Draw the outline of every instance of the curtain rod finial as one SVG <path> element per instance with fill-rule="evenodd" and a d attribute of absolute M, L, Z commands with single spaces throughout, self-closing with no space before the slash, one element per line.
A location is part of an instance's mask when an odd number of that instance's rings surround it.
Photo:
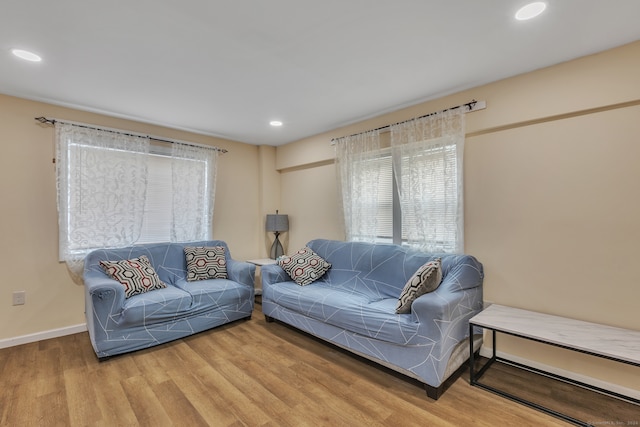
<path fill-rule="evenodd" d="M 34 119 L 43 124 L 48 124 L 55 125 L 56 121 L 52 119 L 47 119 L 46 117 L 42 116 L 38 117 L 37 117 Z"/>

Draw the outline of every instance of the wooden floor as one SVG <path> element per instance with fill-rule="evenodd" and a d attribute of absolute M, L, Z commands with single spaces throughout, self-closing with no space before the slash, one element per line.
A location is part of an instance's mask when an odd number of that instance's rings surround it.
<path fill-rule="evenodd" d="M 150 349 L 98 362 L 91 347 L 87 332 L 0 350 L 0 422 L 2 426 L 118 426 L 137 425 L 160 426 L 419 426 L 567 426 L 562 421 L 469 385 L 466 371 L 438 401 L 429 400 L 423 388 L 413 381 L 375 366 L 277 322 L 266 324 L 258 304 L 252 319 L 231 324 Z M 597 425 L 639 425 L 638 407 L 633 405 L 614 409 L 608 402 L 596 404 L 598 395 L 581 404 L 586 408 L 598 407 L 588 420 Z M 517 382 L 511 386 L 518 388 L 532 384 L 532 377 L 516 377 L 501 374 Z M 487 371 L 487 381 L 494 381 L 488 373 L 500 378 L 500 368 Z M 625 424 L 615 424 L 619 418 Z"/>

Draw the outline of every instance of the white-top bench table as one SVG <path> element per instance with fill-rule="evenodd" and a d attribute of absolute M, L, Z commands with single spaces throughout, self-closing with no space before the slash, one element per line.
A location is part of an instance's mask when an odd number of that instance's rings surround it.
<path fill-rule="evenodd" d="M 532 371 L 562 381 L 622 399 L 640 405 L 640 400 L 573 380 L 514 362 L 496 356 L 496 332 L 503 333 L 559 347 L 640 367 L 640 331 L 629 330 L 529 311 L 500 305 L 493 304 L 469 320 L 470 336 L 472 338 L 474 327 L 481 327 L 492 331 L 493 343 L 493 351 L 491 359 L 476 373 L 472 342 L 470 361 L 470 381 L 471 385 L 480 387 L 578 425 L 588 426 L 589 424 L 482 383 L 478 381 L 493 362 L 498 361 Z"/>

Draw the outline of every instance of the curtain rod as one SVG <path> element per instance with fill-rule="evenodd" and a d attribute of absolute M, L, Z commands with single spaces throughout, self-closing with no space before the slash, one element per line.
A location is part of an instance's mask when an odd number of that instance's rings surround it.
<path fill-rule="evenodd" d="M 397 125 L 424 118 L 434 115 L 442 113 L 447 111 L 454 110 L 460 108 L 466 108 L 466 112 L 470 112 L 480 110 L 486 108 L 486 101 L 478 101 L 474 99 L 472 101 L 459 105 L 438 111 L 430 113 L 414 118 L 402 121 L 392 124 L 361 132 L 359 132 L 346 136 L 331 139 L 331 144 L 334 145 L 337 140 L 342 138 L 356 136 L 367 132 L 385 130 Z"/>
<path fill-rule="evenodd" d="M 84 128 L 121 134 L 127 136 L 131 136 L 145 138 L 156 141 L 174 144 L 180 144 L 189 146 L 216 150 L 223 154 L 228 152 L 228 150 L 217 147 L 208 146 L 206 145 L 161 138 L 148 135 L 131 133 L 125 131 L 103 128 L 96 126 L 55 119 L 49 119 L 42 116 L 34 118 L 40 123 L 54 125 L 57 123 L 62 123 Z"/>

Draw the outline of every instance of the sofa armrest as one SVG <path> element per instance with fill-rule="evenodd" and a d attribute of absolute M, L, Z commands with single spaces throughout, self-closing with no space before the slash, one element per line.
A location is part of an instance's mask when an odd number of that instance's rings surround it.
<path fill-rule="evenodd" d="M 255 286 L 255 275 L 256 265 L 246 262 L 239 261 L 232 259 L 227 259 L 227 274 L 229 279 L 238 283 L 246 285 L 252 288 L 256 287 Z"/>
<path fill-rule="evenodd" d="M 412 315 L 416 317 L 424 334 L 435 339 L 451 339 L 453 345 L 468 336 L 468 320 L 482 310 L 482 286 L 460 291 L 448 291 L 439 289 L 433 292 L 418 297 L 412 304 Z"/>
<path fill-rule="evenodd" d="M 452 255 L 443 257 L 443 280 L 438 290 L 439 292 L 443 288 L 453 292 L 458 290 L 462 290 L 475 288 L 483 284 L 484 275 L 483 266 L 475 257 L 468 255 Z"/>
<path fill-rule="evenodd" d="M 261 267 L 261 273 L 262 287 L 264 292 L 265 285 L 289 281 L 293 279 L 277 264 L 270 264 Z"/>
<path fill-rule="evenodd" d="M 106 322 L 110 315 L 121 312 L 125 299 L 125 288 L 121 283 L 106 276 L 102 277 L 96 276 L 91 277 L 85 277 L 84 281 L 85 285 L 85 290 L 87 297 L 87 303 L 90 302 L 93 312 L 92 314 L 101 322 Z"/>

